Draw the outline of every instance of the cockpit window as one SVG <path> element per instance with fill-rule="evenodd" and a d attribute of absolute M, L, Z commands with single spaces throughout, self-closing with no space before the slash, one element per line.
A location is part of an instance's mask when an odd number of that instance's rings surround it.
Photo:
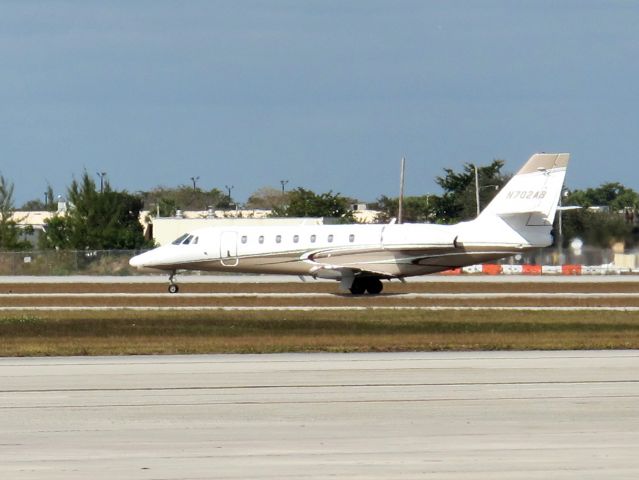
<path fill-rule="evenodd" d="M 181 244 L 189 235 L 188 233 L 186 234 L 184 234 L 172 242 L 172 244 L 177 245 Z"/>
<path fill-rule="evenodd" d="M 171 243 L 174 245 L 180 245 L 197 244 L 199 239 L 199 237 L 186 233 L 179 237 Z"/>

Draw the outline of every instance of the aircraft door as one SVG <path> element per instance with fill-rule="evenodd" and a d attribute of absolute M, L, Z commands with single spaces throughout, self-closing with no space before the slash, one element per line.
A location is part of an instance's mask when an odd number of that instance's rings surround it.
<path fill-rule="evenodd" d="M 237 255 L 237 232 L 229 231 L 223 231 L 220 240 L 220 257 L 222 265 L 227 266 L 237 266 L 239 262 L 239 259 Z"/>

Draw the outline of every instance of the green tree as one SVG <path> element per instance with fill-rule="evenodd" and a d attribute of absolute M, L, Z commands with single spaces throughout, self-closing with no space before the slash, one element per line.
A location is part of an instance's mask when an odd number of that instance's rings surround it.
<path fill-rule="evenodd" d="M 253 193 L 248 199 L 246 206 L 247 208 L 256 209 L 262 209 L 271 210 L 275 208 L 281 208 L 287 203 L 287 194 L 278 189 L 271 187 L 262 187 Z"/>
<path fill-rule="evenodd" d="M 23 238 L 24 231 L 20 228 L 14 218 L 15 207 L 13 201 L 14 184 L 7 181 L 4 176 L 0 175 L 0 250 L 24 250 L 30 248 L 31 244 Z"/>
<path fill-rule="evenodd" d="M 39 199 L 33 199 L 26 202 L 18 209 L 21 211 L 54 211 L 57 209 L 57 205 L 54 203 L 53 194 L 53 189 L 49 184 L 45 193 L 46 202 Z"/>
<path fill-rule="evenodd" d="M 286 204 L 273 209 L 271 216 L 276 217 L 327 217 L 338 218 L 343 222 L 354 222 L 353 212 L 350 209 L 351 199 L 342 196 L 338 193 L 334 194 L 330 191 L 326 193 L 317 194 L 312 191 L 301 187 L 287 192 L 287 200 Z"/>
<path fill-rule="evenodd" d="M 626 187 L 620 183 L 616 182 L 608 182 L 594 188 L 588 188 L 585 190 L 573 190 L 563 202 L 567 205 L 576 205 L 584 207 L 599 206 L 604 206 L 609 207 L 611 211 L 617 212 L 622 211 L 627 208 L 635 209 L 639 208 L 639 194 L 632 189 Z"/>
<path fill-rule="evenodd" d="M 206 210 L 210 207 L 217 209 L 228 209 L 233 201 L 227 194 L 216 188 L 208 191 L 186 185 L 182 185 L 174 188 L 168 187 L 157 187 L 150 191 L 141 193 L 145 209 L 149 210 L 152 215 L 155 215 L 159 205 L 160 215 L 163 217 L 174 216 L 177 210 Z"/>
<path fill-rule="evenodd" d="M 167 197 L 163 197 L 159 199 L 158 207 L 155 210 L 150 212 L 153 215 L 157 215 L 161 217 L 174 217 L 179 209 L 177 200 L 174 198 Z"/>
<path fill-rule="evenodd" d="M 617 241 L 622 241 L 629 245 L 637 244 L 637 229 L 634 223 L 635 212 L 639 206 L 639 194 L 633 190 L 617 182 L 608 182 L 597 187 L 593 187 L 582 190 L 574 190 L 562 201 L 563 205 L 585 207 L 581 210 L 563 212 L 564 238 L 564 246 L 568 245 L 573 238 L 580 238 L 586 245 L 607 248 Z M 589 210 L 588 207 L 607 207 L 609 211 L 597 211 Z"/>
<path fill-rule="evenodd" d="M 473 164 L 468 163 L 463 166 L 463 171 L 458 173 L 450 169 L 444 169 L 445 175 L 436 178 L 436 182 L 444 191 L 443 195 L 434 201 L 435 215 L 440 223 L 454 223 L 475 218 L 477 210 L 475 192 L 475 169 Z M 490 202 L 500 188 L 509 180 L 510 176 L 502 174 L 501 170 L 504 164 L 503 160 L 495 159 L 489 166 L 478 167 L 478 173 L 480 189 L 480 204 L 483 208 Z"/>
<path fill-rule="evenodd" d="M 572 210 L 564 212 L 562 216 L 563 232 L 563 247 L 566 248 L 574 238 L 579 238 L 583 241 L 585 245 L 602 248 L 610 248 L 614 242 L 623 241 L 627 245 L 631 245 L 635 243 L 636 233 L 634 225 L 626 222 L 624 216 L 611 212 L 603 212 L 593 211 L 586 209 Z"/>
<path fill-rule="evenodd" d="M 402 214 L 403 218 L 402 221 L 406 223 L 426 223 L 435 221 L 435 211 L 438 199 L 436 195 L 424 195 L 422 196 L 409 196 L 404 198 L 403 210 Z M 387 223 L 393 218 L 398 218 L 399 199 L 396 197 L 389 197 L 382 195 L 375 203 L 371 205 L 372 209 L 381 211 L 377 218 L 378 223 Z"/>
<path fill-rule="evenodd" d="M 143 203 L 141 198 L 122 191 L 114 191 L 106 181 L 102 193 L 96 188 L 96 184 L 85 171 L 80 181 L 74 180 L 68 190 L 69 209 L 65 216 L 59 215 L 48 220 L 42 247 L 65 249 L 138 249 L 150 245 L 144 238 L 139 218 Z"/>

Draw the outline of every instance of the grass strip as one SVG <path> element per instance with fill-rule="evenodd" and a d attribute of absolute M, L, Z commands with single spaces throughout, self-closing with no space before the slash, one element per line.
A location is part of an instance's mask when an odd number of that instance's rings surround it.
<path fill-rule="evenodd" d="M 443 282 L 413 282 L 409 279 L 406 284 L 394 281 L 384 283 L 384 293 L 456 293 L 460 292 L 471 293 L 501 292 L 516 293 L 526 292 L 549 293 L 573 292 L 586 293 L 633 293 L 638 291 L 639 283 L 635 281 L 605 282 L 540 282 L 532 280 L 528 282 Z M 166 293 L 168 282 L 166 283 L 18 283 L 8 283 L 0 284 L 0 293 L 87 293 L 91 292 L 108 293 L 126 292 L 131 293 Z M 180 283 L 180 291 L 184 293 L 228 293 L 241 292 L 274 293 L 290 292 L 295 293 L 339 293 L 338 282 L 318 282 L 310 280 L 306 282 L 282 283 Z"/>
<path fill-rule="evenodd" d="M 465 312 L 366 311 L 362 312 L 46 312 L 34 314 L 6 314 L 0 317 L 0 356 L 229 353 L 394 351 L 549 349 L 616 349 L 639 348 L 639 323 L 636 312 L 612 312 L 602 315 L 597 312 L 530 312 L 471 311 Z"/>

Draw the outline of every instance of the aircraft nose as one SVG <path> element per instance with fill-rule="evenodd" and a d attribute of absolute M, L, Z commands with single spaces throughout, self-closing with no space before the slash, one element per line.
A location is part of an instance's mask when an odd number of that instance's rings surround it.
<path fill-rule="evenodd" d="M 132 257 L 129 261 L 130 266 L 138 268 L 141 268 L 145 266 L 145 262 L 144 258 L 145 254 L 142 254 Z"/>

